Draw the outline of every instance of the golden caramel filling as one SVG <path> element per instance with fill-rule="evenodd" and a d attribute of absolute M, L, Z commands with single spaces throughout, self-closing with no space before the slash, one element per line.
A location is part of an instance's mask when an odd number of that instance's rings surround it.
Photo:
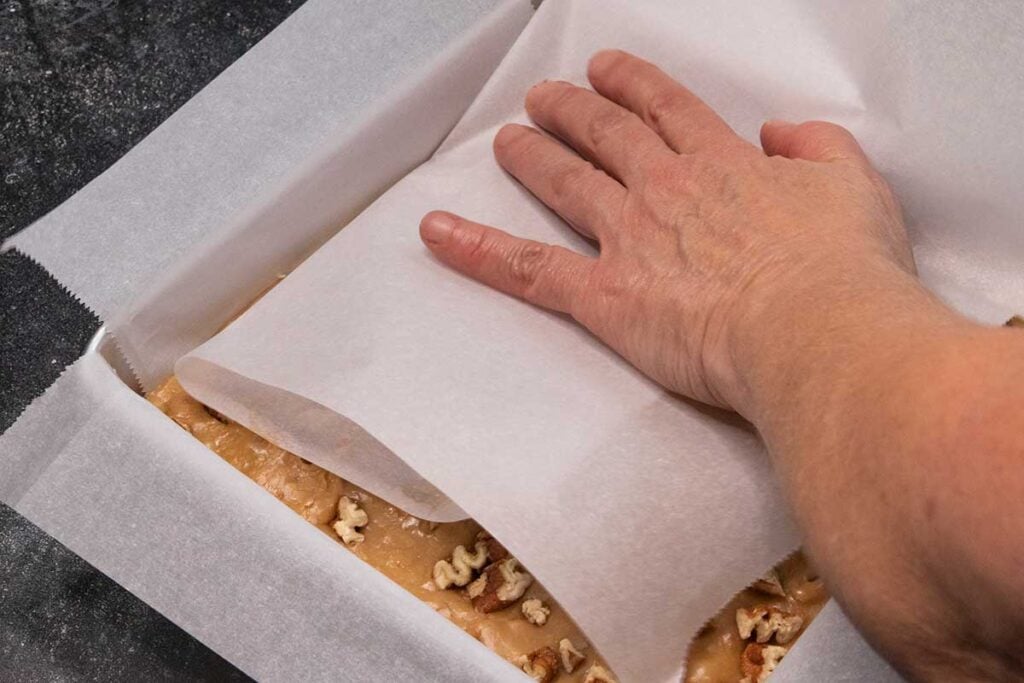
<path fill-rule="evenodd" d="M 558 681 L 583 681 L 590 666 L 601 661 L 576 625 L 536 580 L 510 606 L 487 613 L 478 612 L 462 586 L 439 590 L 432 577 L 435 566 L 440 560 L 451 560 L 453 552 L 460 545 L 472 551 L 482 528 L 472 520 L 439 524 L 422 521 L 332 474 L 272 444 L 242 426 L 215 415 L 185 392 L 173 376 L 147 395 L 147 399 L 206 446 L 324 532 L 504 658 L 519 665 L 518 659 L 548 646 L 558 653 L 560 640 L 567 639 L 587 657 L 568 674 L 561 668 Z M 339 519 L 339 501 L 345 496 L 366 513 L 367 523 L 357 529 L 364 540 L 345 545 L 333 526 Z M 549 611 L 542 626 L 532 622 L 521 608 L 524 601 L 539 600 Z"/>
<path fill-rule="evenodd" d="M 822 608 L 829 597 L 822 582 L 800 552 L 796 552 L 773 570 L 778 581 L 777 588 L 761 582 L 740 592 L 704 627 L 691 644 L 687 662 L 686 683 L 713 683 L 744 680 L 748 673 L 743 670 L 743 653 L 751 643 L 757 643 L 758 636 L 756 624 L 761 623 L 768 627 L 771 614 L 760 614 L 774 608 L 794 623 L 799 620 L 800 625 L 792 638 L 780 637 L 778 631 L 771 634 L 762 645 L 783 647 L 788 649 Z M 739 610 L 744 610 L 741 620 L 756 626 L 746 638 L 740 633 L 737 623 Z M 750 677 L 751 683 L 758 683 L 757 674 Z M 762 635 L 771 629 L 762 627 Z"/>
<path fill-rule="evenodd" d="M 510 662 L 538 680 L 594 683 L 608 676 L 603 662 L 574 623 L 538 582 L 521 580 L 526 571 L 511 558 L 502 559 L 503 550 L 472 520 L 438 524 L 420 520 L 334 475 L 278 447 L 240 425 L 213 413 L 186 393 L 173 376 L 147 395 L 147 399 L 211 450 L 332 538 Z M 777 567 L 779 586 L 765 586 L 768 591 L 750 588 L 740 592 L 698 635 L 689 650 L 686 683 L 757 681 L 767 676 L 763 662 L 789 647 L 823 605 L 828 595 L 798 552 Z M 752 610 L 743 624 L 752 631 L 743 638 L 736 623 L 738 609 Z"/>

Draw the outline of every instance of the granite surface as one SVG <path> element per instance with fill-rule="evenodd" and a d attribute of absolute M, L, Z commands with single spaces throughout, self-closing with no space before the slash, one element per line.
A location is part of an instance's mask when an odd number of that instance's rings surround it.
<path fill-rule="evenodd" d="M 51 210 L 108 167 L 185 101 L 302 4 L 302 0 L 0 0 L 0 240 L 16 232 Z M 245 675 L 8 508 L 0 505 L 0 681 L 245 680 Z M 0 432 L 8 427 L 32 399 L 39 395 L 82 350 L 100 322 L 35 263 L 14 251 L 0 254 Z"/>

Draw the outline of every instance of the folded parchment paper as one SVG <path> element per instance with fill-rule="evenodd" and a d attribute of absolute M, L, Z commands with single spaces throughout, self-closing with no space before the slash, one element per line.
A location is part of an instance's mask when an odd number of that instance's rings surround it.
<path fill-rule="evenodd" d="M 898 673 L 876 654 L 852 627 L 835 601 L 830 601 L 821 611 L 797 643 L 786 656 L 770 678 L 771 683 L 897 683 L 903 680 Z"/>
<path fill-rule="evenodd" d="M 337 544 L 197 442 L 117 378 L 101 356 L 91 353 L 76 361 L 3 437 L 0 464 L 0 498 L 108 574 L 259 681 L 452 681 L 474 683 L 485 680 L 523 681 L 521 674 L 432 610 Z"/>
<path fill-rule="evenodd" d="M 43 264 L 127 338 L 135 340 L 132 365 L 166 373 L 191 338 L 204 339 L 265 286 L 437 146 L 533 13 L 528 0 L 393 0 L 377 3 L 341 0 L 311 0 L 107 172 L 54 212 L 11 241 Z M 91 352 L 78 361 L 0 437 L 0 499 L 259 681 L 523 681 L 522 674 L 338 546 L 212 454 L 117 378 L 101 355 Z M 403 128 L 405 147 L 387 145 L 377 125 Z M 309 179 L 321 167 L 341 189 Z M 141 316 L 140 301 L 148 301 L 164 315 Z M 254 245 L 244 258 L 230 245 Z M 273 235 L 265 230 L 277 211 Z"/>
<path fill-rule="evenodd" d="M 766 117 L 827 118 L 852 126 L 905 199 L 925 279 L 966 312 L 996 321 L 1024 297 L 1021 280 L 1010 266 L 1024 254 L 1015 220 L 1023 198 L 1011 190 L 1023 164 L 1018 138 L 1009 144 L 1024 87 L 995 95 L 982 79 L 1004 67 L 1006 45 L 1022 40 L 998 6 L 960 11 L 955 3 L 712 3 L 565 0 L 545 4 L 440 151 L 350 224 L 235 324 L 178 363 L 178 372 L 189 391 L 266 436 L 427 518 L 451 519 L 464 509 L 502 539 L 561 601 L 625 680 L 654 681 L 678 677 L 686 641 L 729 595 L 797 543 L 755 437 L 741 426 L 665 394 L 564 318 L 546 314 L 447 272 L 430 259 L 415 233 L 419 217 L 431 208 L 446 208 L 533 238 L 586 251 L 589 247 L 495 166 L 489 142 L 502 121 L 521 119 L 521 99 L 529 85 L 546 77 L 583 81 L 587 56 L 600 47 L 620 46 L 646 56 L 687 82 L 749 138 Z M 431 495 L 430 483 L 448 497 Z"/>
<path fill-rule="evenodd" d="M 175 360 L 207 338 L 285 272 L 294 267 L 398 178 L 428 158 L 458 119 L 533 12 L 529 0 L 391 0 L 369 3 L 354 0 L 310 0 L 110 168 L 61 206 L 5 243 L 34 257 L 104 320 L 114 333 L 144 387 L 149 388 L 169 374 Z"/>

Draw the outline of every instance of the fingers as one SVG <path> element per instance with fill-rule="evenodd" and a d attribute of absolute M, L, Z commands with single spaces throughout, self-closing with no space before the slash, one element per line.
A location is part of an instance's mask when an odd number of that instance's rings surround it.
<path fill-rule="evenodd" d="M 627 186 L 641 181 L 646 163 L 673 154 L 661 138 L 634 114 L 592 91 L 559 81 L 547 81 L 534 86 L 526 96 L 526 109 L 536 123 L 563 140 L 596 165 Z"/>
<path fill-rule="evenodd" d="M 494 151 L 497 161 L 532 193 L 579 232 L 598 240 L 608 236 L 626 196 L 625 188 L 609 176 L 561 145 L 529 127 L 511 124 L 503 127 L 494 139 Z"/>
<path fill-rule="evenodd" d="M 766 155 L 823 162 L 842 161 L 850 161 L 870 167 L 868 159 L 852 134 L 843 127 L 823 121 L 812 121 L 798 124 L 782 121 L 769 121 L 762 126 L 760 134 L 762 146 Z"/>
<path fill-rule="evenodd" d="M 635 113 L 675 151 L 681 153 L 692 153 L 702 149 L 742 143 L 740 139 L 718 115 L 698 97 L 652 64 L 628 53 L 616 50 L 605 50 L 593 55 L 588 67 L 588 78 L 598 93 Z"/>
<path fill-rule="evenodd" d="M 439 259 L 461 273 L 503 292 L 544 308 L 573 315 L 594 261 L 567 249 L 515 237 L 500 230 L 479 224 L 442 211 L 435 211 L 425 215 L 420 224 L 420 234 L 423 241 Z"/>

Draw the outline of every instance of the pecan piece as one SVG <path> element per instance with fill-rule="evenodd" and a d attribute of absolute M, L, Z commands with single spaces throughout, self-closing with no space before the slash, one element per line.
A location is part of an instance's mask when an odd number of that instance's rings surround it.
<path fill-rule="evenodd" d="M 550 683 L 557 677 L 559 670 L 559 658 L 556 652 L 550 647 L 544 647 L 520 658 L 517 662 L 525 673 L 539 683 Z"/>
<path fill-rule="evenodd" d="M 462 545 L 457 546 L 453 552 L 451 561 L 441 560 L 436 563 L 433 569 L 433 580 L 438 588 L 444 590 L 454 585 L 459 587 L 466 586 L 471 580 L 475 571 L 483 567 L 487 559 L 487 552 L 486 545 L 482 542 L 478 541 L 475 546 L 475 553 L 471 553 Z"/>
<path fill-rule="evenodd" d="M 477 536 L 477 541 L 485 543 L 487 547 L 487 556 L 490 562 L 497 562 L 507 558 L 511 555 L 505 547 L 486 531 L 481 531 Z"/>
<path fill-rule="evenodd" d="M 799 616 L 774 606 L 761 606 L 749 609 L 739 608 L 736 613 L 736 623 L 739 634 L 742 639 L 749 639 L 752 635 L 756 635 L 756 643 L 767 643 L 773 636 L 778 644 L 785 644 L 793 640 L 799 632 L 803 625 L 803 619 Z"/>
<path fill-rule="evenodd" d="M 749 643 L 741 655 L 741 669 L 744 677 L 739 683 L 764 683 L 788 651 L 785 647 L 755 643 Z"/>
<path fill-rule="evenodd" d="M 482 613 L 488 613 L 507 607 L 517 601 L 532 583 L 533 577 L 524 571 L 519 571 L 517 560 L 512 557 L 488 565 L 481 576 L 469 586 L 468 593 L 476 610 Z"/>
<path fill-rule="evenodd" d="M 522 601 L 521 610 L 524 617 L 529 623 L 537 626 L 541 626 L 545 625 L 550 614 L 551 610 L 539 599 L 534 598 Z"/>

